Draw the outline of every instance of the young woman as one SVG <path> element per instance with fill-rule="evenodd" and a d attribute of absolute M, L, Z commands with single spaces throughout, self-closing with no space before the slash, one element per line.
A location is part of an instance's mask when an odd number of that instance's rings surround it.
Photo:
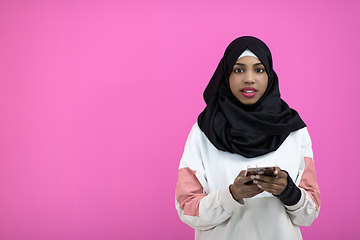
<path fill-rule="evenodd" d="M 273 70 L 271 53 L 267 46 L 257 38 L 246 36 L 234 40 L 227 48 L 204 93 L 204 98 L 207 105 L 190 132 L 179 167 L 176 191 L 176 207 L 181 220 L 195 229 L 195 239 L 217 240 L 262 239 L 274 239 L 279 240 L 302 239 L 299 226 L 309 226 L 318 215 L 320 206 L 320 192 L 317 184 L 310 138 L 306 126 L 296 111 L 290 108 L 280 97 L 277 74 Z M 249 164 L 277 164 L 273 176 L 266 176 L 261 174 L 246 176 L 245 171 Z"/>

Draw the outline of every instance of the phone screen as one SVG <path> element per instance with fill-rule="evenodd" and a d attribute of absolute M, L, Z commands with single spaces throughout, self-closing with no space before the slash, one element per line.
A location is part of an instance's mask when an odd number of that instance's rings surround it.
<path fill-rule="evenodd" d="M 273 164 L 269 165 L 250 165 L 247 167 L 246 176 L 255 175 L 259 175 L 274 176 L 274 169 L 275 171 L 276 164 Z M 251 184 L 252 184 L 252 180 L 250 181 L 245 183 L 246 185 Z"/>

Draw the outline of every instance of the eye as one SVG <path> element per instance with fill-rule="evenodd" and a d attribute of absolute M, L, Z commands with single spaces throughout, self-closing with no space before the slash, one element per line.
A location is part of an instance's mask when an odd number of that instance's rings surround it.
<path fill-rule="evenodd" d="M 234 72 L 237 73 L 243 73 L 245 71 L 242 69 L 235 69 Z"/>
<path fill-rule="evenodd" d="M 265 72 L 265 70 L 261 68 L 258 68 L 254 71 L 257 73 L 261 73 Z"/>

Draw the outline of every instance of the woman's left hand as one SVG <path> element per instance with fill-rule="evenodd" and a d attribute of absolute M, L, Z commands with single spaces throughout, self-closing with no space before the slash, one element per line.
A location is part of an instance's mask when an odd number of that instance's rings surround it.
<path fill-rule="evenodd" d="M 274 171 L 274 174 L 276 177 L 261 175 L 252 175 L 251 178 L 253 179 L 253 183 L 257 185 L 260 189 L 266 191 L 275 195 L 279 195 L 285 188 L 287 185 L 287 173 L 283 171 L 278 167 L 276 167 Z"/>

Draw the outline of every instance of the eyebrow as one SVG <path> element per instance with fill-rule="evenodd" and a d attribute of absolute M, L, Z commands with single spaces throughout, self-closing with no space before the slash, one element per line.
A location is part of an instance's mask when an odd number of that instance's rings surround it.
<path fill-rule="evenodd" d="M 246 64 L 240 63 L 236 63 L 233 65 L 237 65 L 246 66 Z M 252 66 L 264 65 L 262 63 L 257 63 Z"/>

